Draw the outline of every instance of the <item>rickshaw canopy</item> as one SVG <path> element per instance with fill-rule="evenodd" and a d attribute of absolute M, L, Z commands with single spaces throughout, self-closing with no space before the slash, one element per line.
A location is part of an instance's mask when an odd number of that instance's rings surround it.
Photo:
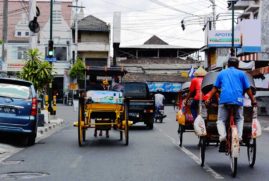
<path fill-rule="evenodd" d="M 85 70 L 87 75 L 104 76 L 121 76 L 121 77 L 125 75 L 127 73 L 126 69 L 125 69 L 122 67 L 111 67 L 95 66 L 87 66 Z"/>

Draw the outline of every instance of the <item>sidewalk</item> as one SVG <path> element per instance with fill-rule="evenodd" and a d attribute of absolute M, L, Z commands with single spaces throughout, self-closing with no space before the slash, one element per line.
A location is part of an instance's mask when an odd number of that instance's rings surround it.
<path fill-rule="evenodd" d="M 40 127 L 38 127 L 37 136 L 37 138 L 41 135 L 47 132 L 48 132 L 53 129 L 57 127 L 57 126 L 61 126 L 63 124 L 64 120 L 60 118 L 58 118 L 54 116 L 49 116 L 49 120 L 48 123 L 45 123 L 44 126 Z"/>

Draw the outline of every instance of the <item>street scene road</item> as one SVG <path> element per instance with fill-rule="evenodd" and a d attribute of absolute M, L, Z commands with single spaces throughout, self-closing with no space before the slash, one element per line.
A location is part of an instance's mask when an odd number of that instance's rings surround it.
<path fill-rule="evenodd" d="M 13 145 L 8 141 L 1 141 L 0 147 L 9 146 L 19 150 L 0 162 L 0 180 L 19 180 L 23 179 L 36 180 L 129 180 L 192 180 L 214 180 L 218 179 L 233 180 L 230 173 L 230 164 L 229 157 L 224 154 L 218 152 L 218 147 L 214 146 L 207 147 L 206 152 L 205 167 L 200 167 L 199 154 L 198 139 L 193 132 L 185 133 L 183 141 L 183 148 L 178 146 L 177 123 L 175 119 L 176 110 L 171 106 L 165 106 L 165 112 L 168 116 L 165 118 L 163 123 L 154 123 L 154 130 L 149 130 L 142 124 L 131 127 L 130 132 L 130 139 L 129 146 L 125 146 L 119 139 L 119 132 L 114 131 L 110 131 L 110 138 L 93 136 L 93 129 L 87 130 L 87 143 L 82 147 L 78 147 L 77 128 L 72 126 L 77 117 L 77 112 L 70 106 L 58 105 L 57 117 L 63 119 L 64 123 L 51 130 L 51 134 L 47 137 L 42 139 L 38 139 L 36 145 L 25 148 L 21 148 Z M 269 132 L 264 130 L 262 137 L 258 138 L 257 145 L 257 159 L 254 168 L 250 168 L 248 165 L 246 148 L 241 148 L 236 180 L 267 180 L 269 175 L 268 170 L 268 159 L 269 154 L 268 150 Z M 262 123 L 263 127 L 268 125 L 268 117 L 262 117 Z"/>

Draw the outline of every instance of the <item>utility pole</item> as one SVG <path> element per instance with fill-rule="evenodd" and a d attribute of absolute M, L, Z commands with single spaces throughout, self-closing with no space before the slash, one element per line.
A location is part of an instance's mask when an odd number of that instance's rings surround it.
<path fill-rule="evenodd" d="M 77 58 L 78 46 L 78 16 L 77 9 L 80 8 L 86 8 L 82 6 L 78 6 L 78 0 L 76 0 L 76 4 L 75 6 L 71 5 L 68 5 L 68 7 L 76 8 L 75 9 L 75 17 L 74 22 L 75 20 L 74 24 L 75 22 L 75 58 L 74 62 L 75 62 Z"/>
<path fill-rule="evenodd" d="M 3 40 L 2 47 L 2 62 L 0 62 L 0 70 L 4 70 L 4 66 L 7 60 L 7 50 L 8 40 L 7 36 L 8 24 L 8 0 L 4 0 L 3 3 L 4 3 L 3 8 L 3 31 L 2 36 L 3 34 L 2 39 Z"/>
<path fill-rule="evenodd" d="M 33 20 L 36 15 L 36 0 L 33 0 L 29 1 L 29 22 Z M 29 46 L 32 49 L 37 47 L 37 41 L 36 37 L 37 38 L 35 33 L 31 31 L 30 33 Z"/>
<path fill-rule="evenodd" d="M 232 12 L 232 41 L 231 44 L 232 42 L 231 50 L 230 56 L 231 54 L 231 56 L 235 56 L 234 41 L 234 5 L 236 4 L 237 0 L 229 0 L 228 2 L 228 6 L 231 6 Z"/>
<path fill-rule="evenodd" d="M 53 0 L 50 0 L 50 37 L 48 45 L 52 42 L 54 41 L 52 39 L 53 35 L 52 37 L 53 21 Z M 48 98 L 49 96 L 49 101 L 48 110 L 52 116 L 53 111 L 52 104 L 51 106 L 52 98 L 52 85 L 53 79 L 51 83 L 49 83 L 49 89 L 48 94 L 49 94 Z M 52 65 L 52 61 L 50 61 L 51 66 Z M 49 50 L 49 45 L 48 48 Z M 53 46 L 53 43 L 52 44 Z"/>
<path fill-rule="evenodd" d="M 213 28 L 215 31 L 216 27 L 216 5 L 215 0 L 209 0 L 212 4 L 212 14 L 213 18 L 212 16 Z"/>

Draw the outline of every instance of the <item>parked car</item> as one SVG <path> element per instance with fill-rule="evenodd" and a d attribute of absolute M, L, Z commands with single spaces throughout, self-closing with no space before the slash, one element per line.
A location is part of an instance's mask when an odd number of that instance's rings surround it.
<path fill-rule="evenodd" d="M 35 141 L 37 133 L 38 109 L 37 111 L 38 106 L 38 102 L 36 92 L 32 83 L 24 80 L 4 78 L 0 78 L 0 133 L 13 133 L 17 134 L 23 138 L 25 142 L 28 146 L 35 144 Z"/>

